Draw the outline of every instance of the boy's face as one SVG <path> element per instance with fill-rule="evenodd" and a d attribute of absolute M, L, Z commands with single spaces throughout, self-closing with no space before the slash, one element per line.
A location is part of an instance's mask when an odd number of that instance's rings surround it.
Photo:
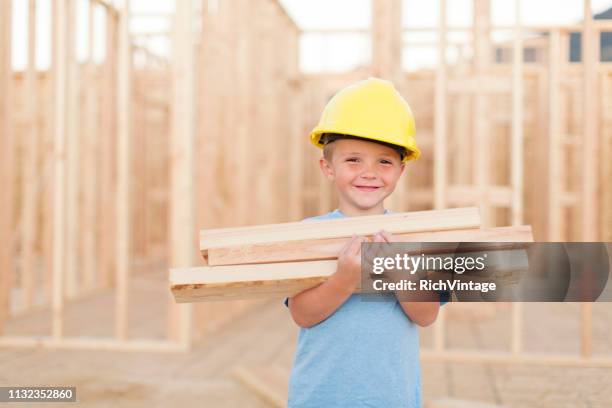
<path fill-rule="evenodd" d="M 383 202 L 394 190 L 397 182 L 403 171 L 405 166 L 399 155 L 394 149 L 377 143 L 364 140 L 346 139 L 334 141 L 330 159 L 321 158 L 320 165 L 323 173 L 334 185 L 339 194 L 340 204 L 340 209 L 348 215 L 382 213 L 384 209 Z"/>

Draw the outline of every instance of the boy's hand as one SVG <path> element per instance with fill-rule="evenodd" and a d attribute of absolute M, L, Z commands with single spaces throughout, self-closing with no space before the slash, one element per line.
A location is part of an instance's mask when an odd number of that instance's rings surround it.
<path fill-rule="evenodd" d="M 367 240 L 363 237 L 354 235 L 345 245 L 339 253 L 338 260 L 337 269 L 333 276 L 333 280 L 338 283 L 341 288 L 352 293 L 360 286 L 361 276 L 361 244 Z"/>
<path fill-rule="evenodd" d="M 403 279 L 406 280 L 412 280 L 416 282 L 421 278 L 421 270 L 414 274 L 401 271 L 390 271 L 386 275 L 390 281 L 396 283 Z M 373 238 L 373 242 L 388 244 L 392 243 L 396 241 L 395 237 L 390 233 L 384 230 L 381 230 L 375 234 Z M 393 250 L 391 248 L 381 249 L 382 255 L 388 256 L 394 254 Z"/>
<path fill-rule="evenodd" d="M 374 238 L 374 242 L 385 242 L 390 243 L 395 242 L 395 237 L 390 233 L 384 230 L 380 230 L 375 236 Z M 376 240 L 378 239 L 379 241 Z"/>
<path fill-rule="evenodd" d="M 394 238 L 391 234 L 384 230 L 381 230 L 374 234 L 372 242 L 381 244 L 376 252 L 371 256 L 376 257 L 385 257 L 392 256 L 393 251 L 391 249 L 388 244 L 393 242 Z M 386 271 L 384 275 L 389 281 L 394 283 L 399 281 L 401 277 L 399 272 L 393 271 Z"/>

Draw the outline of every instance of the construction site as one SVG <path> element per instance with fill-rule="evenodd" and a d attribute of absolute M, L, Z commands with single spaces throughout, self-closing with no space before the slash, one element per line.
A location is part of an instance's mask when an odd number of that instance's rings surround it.
<path fill-rule="evenodd" d="M 397 213 L 416 213 L 412 233 L 427 235 L 452 212 L 447 241 L 460 241 L 467 228 L 514 228 L 518 235 L 537 242 L 612 242 L 612 1 L 581 0 L 543 1 L 549 8 L 573 10 L 555 22 L 542 17 L 544 8 L 523 1 L 471 0 L 336 0 L 304 2 L 289 0 L 6 0 L 0 1 L 0 259 L 0 387 L 76 387 L 78 404 L 94 407 L 121 406 L 285 407 L 299 329 L 277 292 L 261 297 L 178 302 L 169 287 L 169 269 L 223 265 L 222 229 L 238 228 L 236 242 L 251 234 L 278 232 L 262 225 L 293 223 L 337 209 L 338 196 L 319 168 L 320 151 L 307 138 L 331 97 L 340 89 L 371 76 L 391 81 L 414 111 L 420 159 L 411 161 L 385 206 Z M 441 307 L 436 323 L 419 330 L 424 408 L 611 407 L 612 399 L 612 302 L 469 303 L 451 302 Z M 349 9 L 335 26 L 330 14 Z M 341 235 L 307 237 L 332 240 Z"/>

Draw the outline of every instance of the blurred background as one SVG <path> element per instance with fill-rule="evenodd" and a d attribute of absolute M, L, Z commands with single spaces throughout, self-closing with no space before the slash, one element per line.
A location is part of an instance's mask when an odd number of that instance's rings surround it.
<path fill-rule="evenodd" d="M 200 229 L 295 221 L 335 209 L 336 198 L 318 170 L 319 152 L 307 138 L 330 96 L 346 85 L 373 75 L 393 81 L 416 115 L 420 160 L 411 163 L 387 206 L 397 212 L 479 205 L 485 226 L 531 225 L 537 241 L 612 241 L 612 0 L 439 0 L 433 1 L 397 0 L 1 0 L 0 13 L 0 385 L 75 385 L 79 400 L 88 405 L 151 406 L 283 406 L 298 329 L 279 300 L 220 302 L 178 306 L 170 296 L 167 279 L 168 267 L 199 265 L 197 237 Z M 422 331 L 424 398 L 429 407 L 501 406 L 506 407 L 609 407 L 612 403 L 612 307 L 608 304 L 481 304 L 448 304 L 435 325 Z"/>

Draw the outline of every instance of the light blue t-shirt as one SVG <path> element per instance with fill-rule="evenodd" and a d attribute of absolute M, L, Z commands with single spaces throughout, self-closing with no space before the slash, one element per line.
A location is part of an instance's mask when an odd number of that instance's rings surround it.
<path fill-rule="evenodd" d="M 419 356 L 419 340 L 417 327 L 406 315 L 393 294 L 389 294 L 387 301 L 369 301 L 362 299 L 360 294 L 354 294 L 329 317 L 313 327 L 300 329 L 294 361 L 289 383 L 288 408 L 352 407 L 397 407 L 416 408 L 421 407 L 421 384 Z M 310 221 L 325 220 L 345 217 L 338 209 L 330 213 L 305 220 Z M 442 305 L 448 300 L 448 294 L 443 294 Z"/>

